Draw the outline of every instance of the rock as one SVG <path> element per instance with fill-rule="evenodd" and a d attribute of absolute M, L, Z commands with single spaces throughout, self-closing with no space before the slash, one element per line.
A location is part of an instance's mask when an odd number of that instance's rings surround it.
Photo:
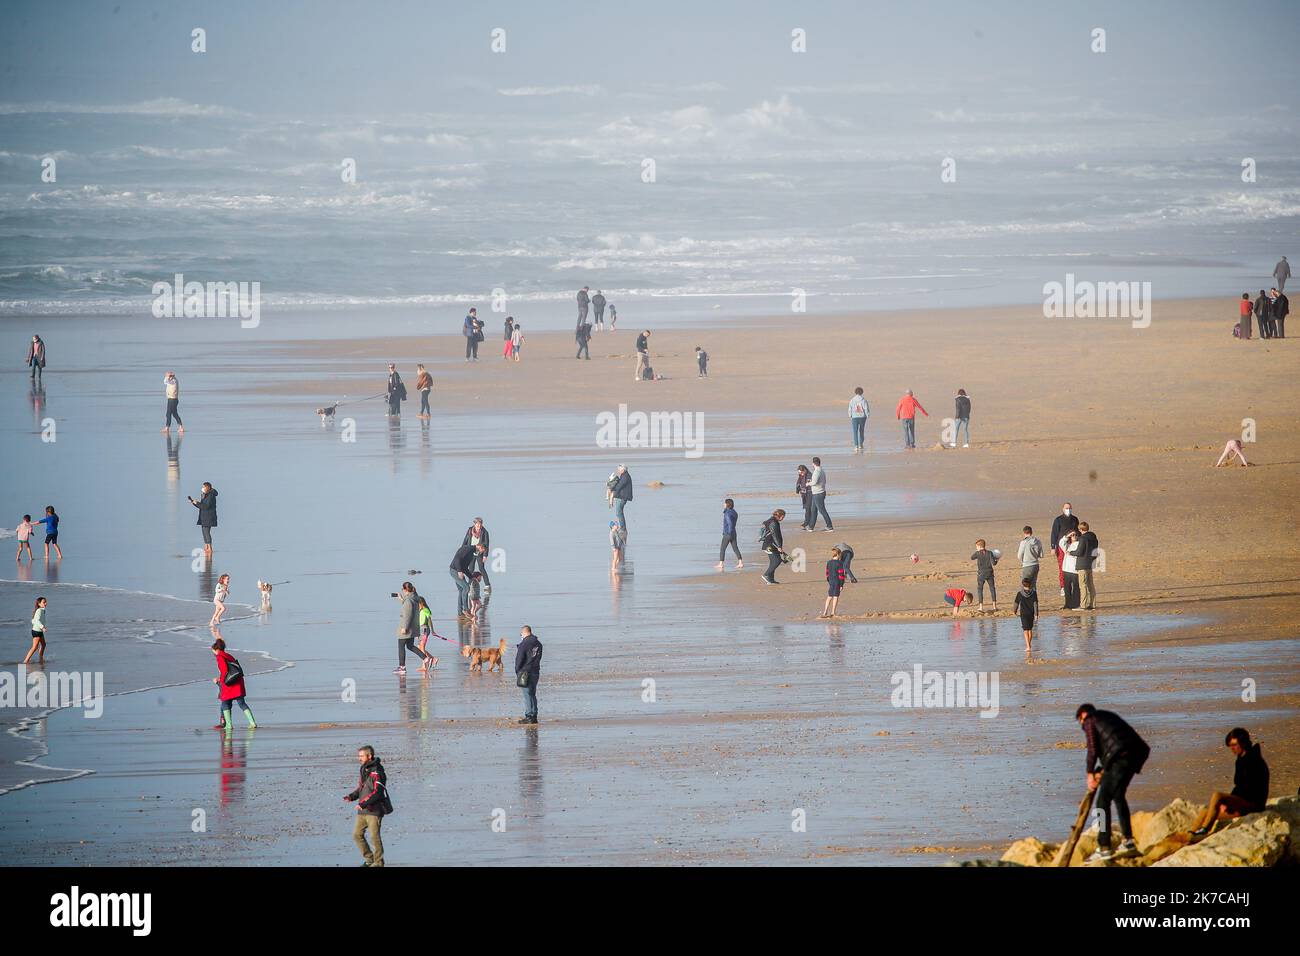
<path fill-rule="evenodd" d="M 1280 814 L 1289 824 L 1292 835 L 1289 850 L 1290 862 L 1300 864 L 1300 795 L 1286 797 L 1276 798 L 1268 802 L 1267 806 L 1268 810 Z"/>
<path fill-rule="evenodd" d="M 1171 835 L 1151 846 L 1144 849 L 1143 861 L 1145 865 L 1151 865 L 1187 846 L 1190 841 L 1190 833 L 1184 832 Z"/>
<path fill-rule="evenodd" d="M 1035 837 L 1027 837 L 1013 843 L 1001 857 L 1000 861 L 1025 866 L 1050 866 L 1059 847 L 1055 844 L 1045 844 Z"/>
<path fill-rule="evenodd" d="M 1132 814 L 1132 826 L 1135 840 L 1140 849 L 1144 852 L 1177 833 L 1188 833 L 1194 828 L 1197 820 L 1205 808 L 1179 798 L 1156 812 L 1139 812 Z"/>
<path fill-rule="evenodd" d="M 1183 848 L 1153 865 L 1161 867 L 1220 867 L 1230 866 L 1271 867 L 1291 852 L 1291 828 L 1288 818 L 1282 814 L 1271 810 L 1262 813 L 1252 814 L 1230 822 L 1226 826 L 1197 843 Z"/>

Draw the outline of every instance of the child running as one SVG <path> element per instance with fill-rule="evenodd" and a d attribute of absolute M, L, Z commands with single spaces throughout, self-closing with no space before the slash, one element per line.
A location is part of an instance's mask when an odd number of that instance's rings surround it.
<path fill-rule="evenodd" d="M 1025 651 L 1026 657 L 1030 657 L 1033 629 L 1038 618 L 1038 595 L 1034 587 L 1034 582 L 1029 578 L 1023 578 L 1022 587 L 1017 593 L 1014 601 L 1013 610 L 1019 614 L 1025 641 Z"/>
<path fill-rule="evenodd" d="M 33 556 L 30 544 L 30 539 L 34 529 L 32 523 L 31 515 L 24 515 L 22 521 L 16 529 L 18 543 L 18 547 L 16 561 L 21 562 L 24 548 L 26 548 L 29 562 L 33 560 Z"/>
<path fill-rule="evenodd" d="M 28 663 L 33 653 L 39 652 L 38 664 L 44 664 L 44 657 L 46 645 L 46 617 L 47 599 L 43 596 L 36 598 L 31 626 L 32 645 L 23 661 L 24 665 Z"/>
<path fill-rule="evenodd" d="M 513 328 L 511 335 L 511 353 L 515 362 L 519 362 L 524 341 L 522 333 L 522 326 L 516 322 Z"/>
<path fill-rule="evenodd" d="M 428 606 L 425 598 L 421 596 L 417 601 L 417 605 L 419 617 L 419 625 L 421 637 L 420 642 L 420 650 L 424 652 L 430 635 L 441 638 L 433 628 L 431 610 Z M 426 653 L 421 665 L 421 670 L 427 670 L 437 665 L 439 659 Z"/>
<path fill-rule="evenodd" d="M 215 608 L 209 626 L 214 627 L 219 624 L 226 610 L 225 602 L 228 598 L 229 590 L 230 574 L 224 574 L 219 577 L 213 601 Z"/>
<path fill-rule="evenodd" d="M 53 545 L 60 561 L 63 557 L 58 544 L 58 535 L 59 517 L 55 511 L 55 507 L 51 505 L 46 507 L 44 516 L 36 522 L 46 525 L 44 556 L 48 562 L 50 546 Z"/>
<path fill-rule="evenodd" d="M 831 556 L 826 565 L 826 577 L 828 584 L 828 592 L 825 600 L 823 612 L 818 618 L 824 619 L 836 616 L 838 601 L 846 576 L 841 559 L 842 553 L 839 547 L 831 548 Z"/>

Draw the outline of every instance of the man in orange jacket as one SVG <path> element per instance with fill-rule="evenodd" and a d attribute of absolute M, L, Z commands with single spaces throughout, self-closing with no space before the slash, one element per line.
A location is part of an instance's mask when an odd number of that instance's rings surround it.
<path fill-rule="evenodd" d="M 915 414 L 917 409 L 928 418 L 928 413 L 914 397 L 912 390 L 908 389 L 897 405 L 896 412 L 896 418 L 902 421 L 905 445 L 906 449 L 915 449 Z"/>

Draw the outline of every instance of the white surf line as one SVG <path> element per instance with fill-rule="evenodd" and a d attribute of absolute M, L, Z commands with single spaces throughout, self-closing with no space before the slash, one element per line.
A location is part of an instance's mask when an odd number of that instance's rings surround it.
<path fill-rule="evenodd" d="M 39 784 L 61 782 L 93 774 L 94 770 L 78 768 L 62 768 L 40 763 L 41 759 L 49 755 L 49 746 L 43 741 L 22 736 L 37 723 L 62 710 L 71 709 L 75 704 L 68 704 L 61 707 L 56 707 L 22 718 L 12 727 L 6 729 L 6 733 L 25 744 L 35 743 L 39 752 L 30 758 L 15 760 L 13 765 L 61 773 L 65 775 L 44 779 L 32 779 L 7 787 L 0 787 L 0 796 Z M 55 587 L 76 587 L 155 597 L 167 597 L 174 600 L 206 606 L 207 602 L 141 591 L 78 583 L 23 582 L 0 578 L 0 583 L 39 584 Z M 130 689 L 104 695 L 105 698 L 126 696 L 155 690 L 201 683 L 210 678 L 195 678 L 190 680 L 179 681 Z M 147 630 L 142 634 L 133 635 L 133 639 L 164 646 L 163 642 L 151 640 L 154 635 L 198 630 L 202 625 L 182 624 L 170 627 Z M 266 651 L 234 647 L 242 653 L 250 653 L 269 661 L 279 662 L 280 666 L 256 675 L 261 676 L 280 672 L 296 665 L 294 661 L 283 661 Z M 231 619 L 232 623 L 258 617 L 259 613 L 249 605 L 235 605 L 249 608 L 251 614 Z M 201 641 L 202 637 L 196 633 L 194 639 Z"/>

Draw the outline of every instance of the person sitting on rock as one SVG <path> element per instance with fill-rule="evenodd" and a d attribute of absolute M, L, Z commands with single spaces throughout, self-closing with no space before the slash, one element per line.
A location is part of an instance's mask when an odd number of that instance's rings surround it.
<path fill-rule="evenodd" d="M 1262 756 L 1259 743 L 1252 744 L 1248 731 L 1240 727 L 1230 730 L 1225 738 L 1225 744 L 1236 756 L 1233 790 L 1229 795 L 1216 791 L 1211 796 L 1206 810 L 1198 820 L 1198 826 L 1191 832 L 1194 838 L 1208 835 L 1217 821 L 1234 819 L 1251 813 L 1262 812 L 1267 801 L 1269 786 L 1269 768 Z"/>

